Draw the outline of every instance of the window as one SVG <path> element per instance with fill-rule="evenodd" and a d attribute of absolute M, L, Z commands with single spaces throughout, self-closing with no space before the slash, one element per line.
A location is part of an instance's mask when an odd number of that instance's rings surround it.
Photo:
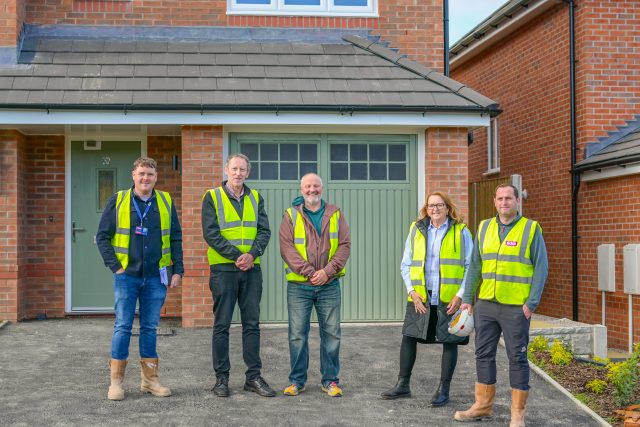
<path fill-rule="evenodd" d="M 251 166 L 250 179 L 271 180 L 298 180 L 307 173 L 317 173 L 318 157 L 318 144 L 280 143 L 240 143 L 240 152 L 248 156 L 251 162 Z"/>
<path fill-rule="evenodd" d="M 488 160 L 487 169 L 487 174 L 496 173 L 500 171 L 500 159 L 499 138 L 499 134 L 498 119 L 493 117 L 490 121 L 490 125 L 487 132 L 487 156 Z"/>
<path fill-rule="evenodd" d="M 407 181 L 407 146 L 398 144 L 364 144 L 354 143 L 350 144 L 332 143 L 330 147 L 330 177 L 332 181 L 348 181 L 352 180 L 369 181 Z"/>
<path fill-rule="evenodd" d="M 377 16 L 377 0 L 228 0 L 228 13 L 233 14 L 281 15 L 303 15 L 326 16 Z"/>

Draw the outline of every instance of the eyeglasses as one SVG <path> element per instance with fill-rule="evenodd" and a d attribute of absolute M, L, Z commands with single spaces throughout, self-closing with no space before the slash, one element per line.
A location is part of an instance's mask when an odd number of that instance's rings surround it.
<path fill-rule="evenodd" d="M 437 208 L 439 210 L 441 210 L 445 208 L 446 204 L 444 203 L 439 203 L 435 204 L 431 204 L 427 205 L 427 206 L 429 210 L 433 210 Z"/>

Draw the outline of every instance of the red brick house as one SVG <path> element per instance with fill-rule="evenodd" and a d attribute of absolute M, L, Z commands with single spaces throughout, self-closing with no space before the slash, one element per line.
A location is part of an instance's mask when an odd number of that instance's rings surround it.
<path fill-rule="evenodd" d="M 640 1 L 556 1 L 548 0 L 526 1 L 511 0 L 450 48 L 452 78 L 471 86 L 500 103 L 503 113 L 492 121 L 491 131 L 475 130 L 469 152 L 469 181 L 474 182 L 520 174 L 527 196 L 523 203 L 524 214 L 541 221 L 549 251 L 550 275 L 539 311 L 550 316 L 571 318 L 591 324 L 602 323 L 607 327 L 609 347 L 627 349 L 629 342 L 640 341 L 640 291 L 625 292 L 625 275 L 632 275 L 632 269 L 623 265 L 625 245 L 640 243 L 640 77 L 638 73 Z M 608 268 L 615 268 L 613 288 L 603 295 L 598 286 L 598 245 L 613 244 L 614 261 Z M 572 110 L 572 52 L 575 60 L 575 102 Z M 575 149 L 572 149 L 572 115 L 574 119 Z"/>
<path fill-rule="evenodd" d="M 326 179 L 327 197 L 343 206 L 353 231 L 354 249 L 345 286 L 345 319 L 355 321 L 402 319 L 403 292 L 397 268 L 407 227 L 429 189 L 445 189 L 467 211 L 467 130 L 489 125 L 489 117 L 498 113 L 498 104 L 467 87 L 443 76 L 443 5 L 441 0 L 243 0 L 196 2 L 178 0 L 173 2 L 77 0 L 0 0 L 0 202 L 4 208 L 0 218 L 0 319 L 19 320 L 111 311 L 112 280 L 100 261 L 93 237 L 103 204 L 114 191 L 130 186 L 129 167 L 141 153 L 160 161 L 158 187 L 172 193 L 183 225 L 186 276 L 182 288 L 170 293 L 163 315 L 181 317 L 184 326 L 206 326 L 212 324 L 206 246 L 201 236 L 200 203 L 205 190 L 220 184 L 225 156 L 241 150 L 254 161 L 249 184 L 264 193 L 273 231 L 277 229 L 283 211 L 297 191 L 300 175 L 315 170 Z M 266 290 L 263 299 L 265 321 L 284 321 L 283 277 L 276 237 L 263 260 Z"/>

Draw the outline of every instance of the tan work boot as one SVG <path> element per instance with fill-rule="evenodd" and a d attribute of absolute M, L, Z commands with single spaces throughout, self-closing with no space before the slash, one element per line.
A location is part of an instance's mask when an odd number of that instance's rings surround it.
<path fill-rule="evenodd" d="M 167 387 L 160 385 L 158 374 L 158 364 L 159 360 L 156 358 L 144 358 L 140 360 L 141 368 L 141 386 L 140 388 L 142 392 L 147 392 L 159 397 L 166 397 L 171 395 L 171 390 Z"/>
<path fill-rule="evenodd" d="M 127 364 L 127 360 L 123 360 L 111 359 L 109 363 L 110 369 L 110 376 L 111 382 L 108 391 L 108 399 L 111 400 L 120 401 L 124 399 L 124 392 L 123 385 L 125 370 Z"/>
<path fill-rule="evenodd" d="M 510 427 L 525 427 L 524 417 L 525 407 L 529 392 L 517 389 L 512 389 L 511 416 Z"/>
<path fill-rule="evenodd" d="M 475 383 L 475 402 L 467 411 L 456 411 L 454 418 L 458 421 L 475 421 L 492 417 L 494 397 L 495 397 L 495 384 L 487 384 Z"/>

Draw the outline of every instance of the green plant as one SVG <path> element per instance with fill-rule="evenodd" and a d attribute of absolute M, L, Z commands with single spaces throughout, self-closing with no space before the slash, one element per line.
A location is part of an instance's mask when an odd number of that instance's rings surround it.
<path fill-rule="evenodd" d="M 556 339 L 551 346 L 549 350 L 550 355 L 552 364 L 560 366 L 564 366 L 569 364 L 572 361 L 573 357 L 572 353 L 569 350 L 568 351 L 560 340 Z"/>
<path fill-rule="evenodd" d="M 588 406 L 591 403 L 592 399 L 587 394 L 583 393 L 579 393 L 575 395 L 576 399 L 577 399 L 584 404 Z"/>
<path fill-rule="evenodd" d="M 593 360 L 594 362 L 606 365 L 610 363 L 610 359 L 607 358 L 593 357 Z"/>
<path fill-rule="evenodd" d="M 602 380 L 596 379 L 589 381 L 585 384 L 585 388 L 589 391 L 595 394 L 600 394 L 604 392 L 607 386 L 607 382 Z"/>
<path fill-rule="evenodd" d="M 609 363 L 607 366 L 608 373 L 607 374 L 608 379 L 615 388 L 614 394 L 619 405 L 625 406 L 633 402 L 634 398 L 634 393 L 640 379 L 640 374 L 638 365 L 640 362 L 640 342 L 634 346 L 634 350 L 630 358 L 626 361 L 614 363 Z"/>
<path fill-rule="evenodd" d="M 549 348 L 547 341 L 544 337 L 539 335 L 540 336 L 537 336 L 530 342 L 529 347 L 529 352 L 532 353 L 538 351 L 547 351 Z"/>

